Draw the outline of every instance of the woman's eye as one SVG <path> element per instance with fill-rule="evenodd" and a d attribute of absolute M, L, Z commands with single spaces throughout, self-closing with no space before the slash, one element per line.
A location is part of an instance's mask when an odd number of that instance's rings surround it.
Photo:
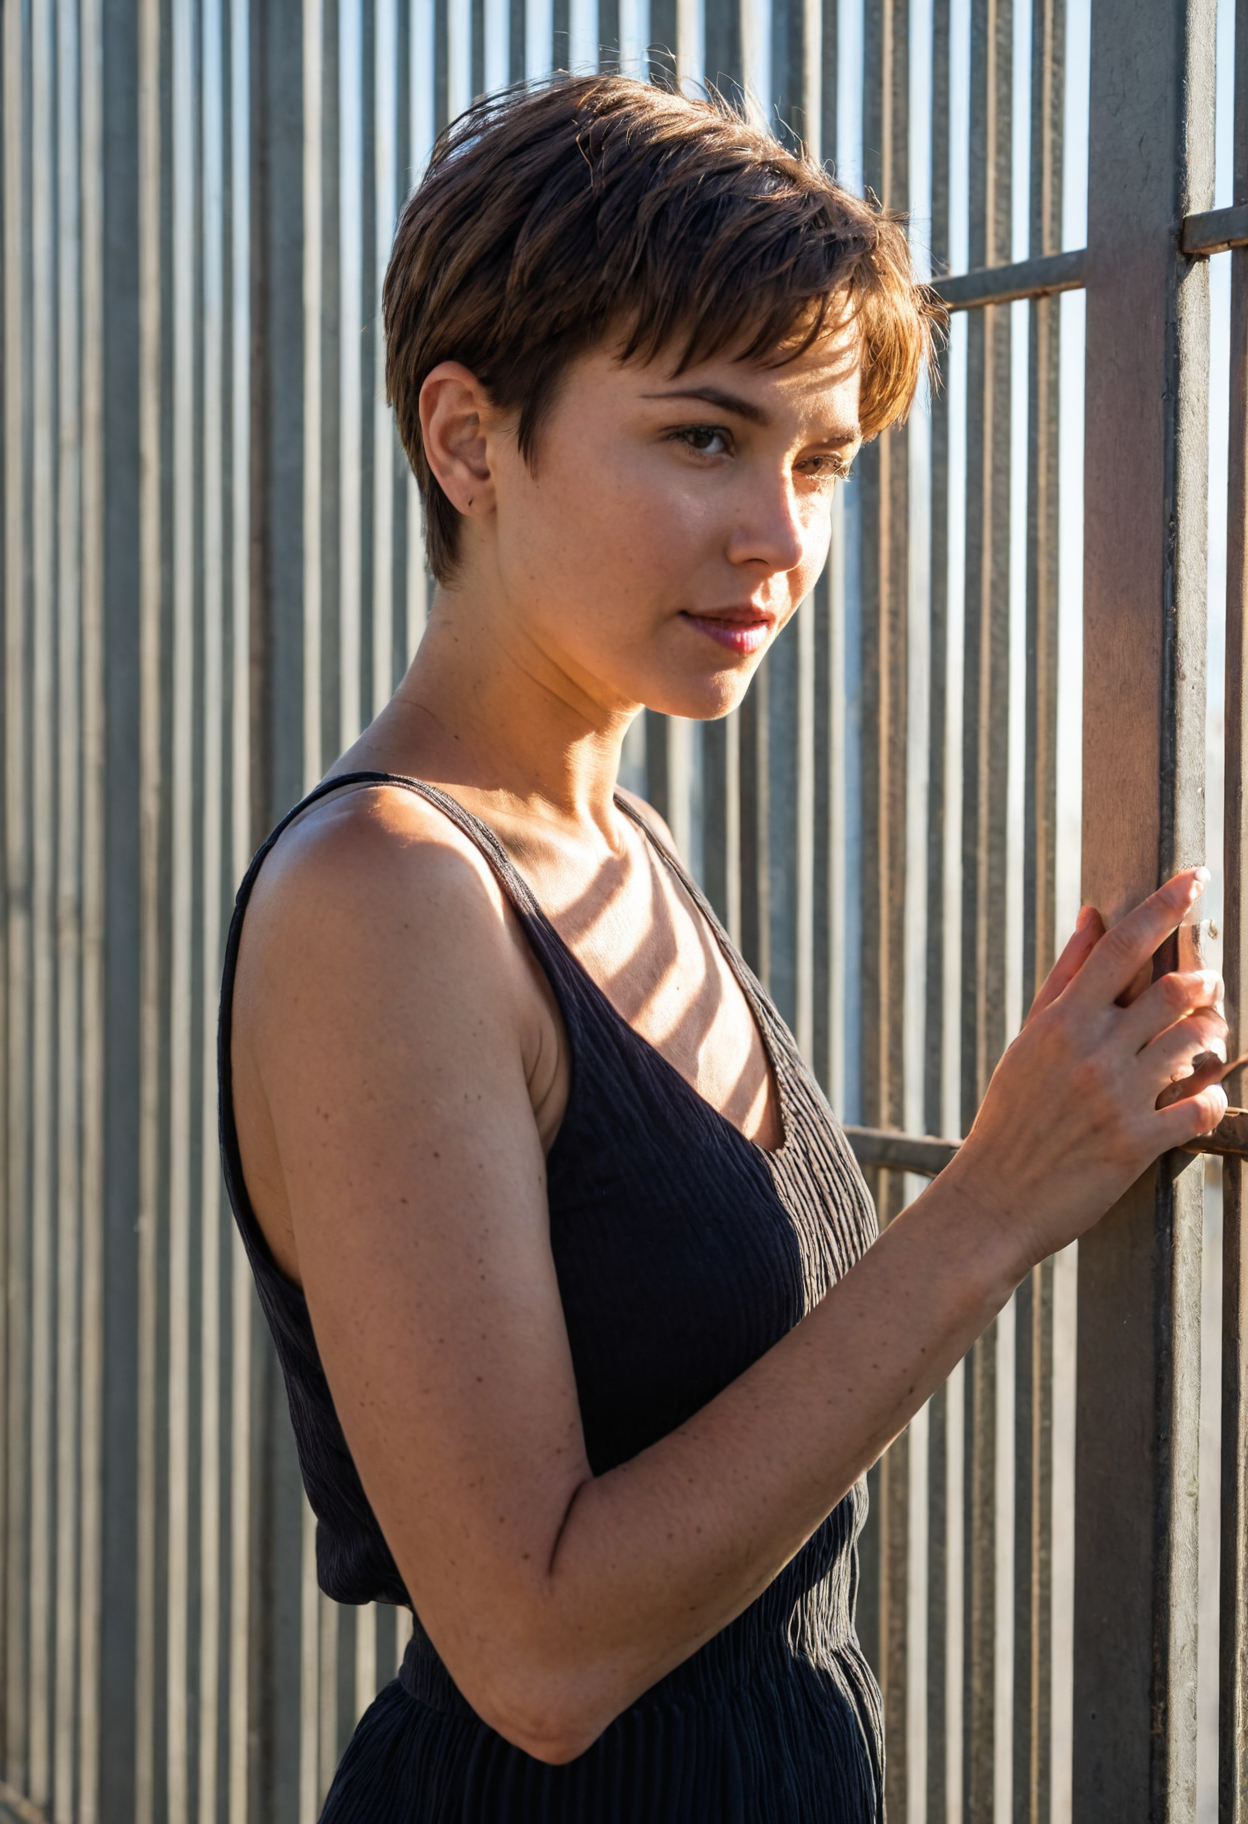
<path fill-rule="evenodd" d="M 720 427 L 710 426 L 693 426 L 683 428 L 675 434 L 676 438 L 700 454 L 718 455 L 731 453 L 727 432 Z"/>
<path fill-rule="evenodd" d="M 806 474 L 820 480 L 830 480 L 846 483 L 850 478 L 850 468 L 841 457 L 830 455 L 818 455 L 806 459 L 800 466 Z"/>

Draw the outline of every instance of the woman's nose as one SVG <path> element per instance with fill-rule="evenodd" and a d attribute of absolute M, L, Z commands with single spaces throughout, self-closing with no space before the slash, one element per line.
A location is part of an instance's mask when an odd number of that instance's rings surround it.
<path fill-rule="evenodd" d="M 805 529 L 793 488 L 787 480 L 775 480 L 763 485 L 755 477 L 752 484 L 743 490 L 737 517 L 729 543 L 729 556 L 735 565 L 756 566 L 769 574 L 788 573 L 800 565 L 805 547 Z"/>

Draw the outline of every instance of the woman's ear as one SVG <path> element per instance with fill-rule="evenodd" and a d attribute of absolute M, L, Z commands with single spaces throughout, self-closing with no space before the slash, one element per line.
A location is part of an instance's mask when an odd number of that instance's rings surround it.
<path fill-rule="evenodd" d="M 448 360 L 435 366 L 423 381 L 419 401 L 423 448 L 431 471 L 448 500 L 463 515 L 478 518 L 494 509 L 494 485 L 488 457 L 485 425 L 492 412 L 486 391 L 467 366 Z"/>

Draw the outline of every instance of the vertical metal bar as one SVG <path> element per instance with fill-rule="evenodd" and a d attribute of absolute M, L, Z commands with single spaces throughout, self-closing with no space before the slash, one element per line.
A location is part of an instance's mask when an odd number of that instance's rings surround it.
<path fill-rule="evenodd" d="M 52 1291 L 55 1151 L 54 1024 L 55 994 L 53 845 L 35 834 L 54 829 L 55 504 L 56 422 L 55 390 L 54 189 L 56 162 L 54 138 L 54 20 L 49 10 L 31 19 L 31 276 L 32 326 L 31 705 L 32 858 L 31 883 L 32 972 L 30 1259 L 30 1398 L 34 1414 L 50 1412 L 54 1384 Z M 51 1426 L 35 1422 L 30 1430 L 30 1588 L 28 1790 L 41 1807 L 51 1800 L 52 1604 L 54 1499 Z"/>
<path fill-rule="evenodd" d="M 967 1131 L 1005 1041 L 1005 945 L 1008 754 L 1010 463 L 1010 321 L 1008 308 L 973 312 L 968 328 L 967 516 L 963 728 L 963 812 L 962 1125 Z M 974 1347 L 967 1367 L 966 1452 L 964 1778 L 968 1819 L 992 1817 L 996 1791 L 998 1578 L 998 1353 L 1003 1331 L 999 1322 Z M 974 0 L 971 10 L 971 133 L 970 266 L 994 265 L 1009 257 L 1011 217 L 1011 89 L 1013 20 L 1011 0 Z"/>
<path fill-rule="evenodd" d="M 647 709 L 644 714 L 645 757 L 646 761 L 646 799 L 661 817 L 668 821 L 672 811 L 670 751 L 667 718 Z"/>
<path fill-rule="evenodd" d="M 904 1031 L 905 891 L 909 447 L 906 427 L 898 426 L 862 452 L 863 725 L 863 1119 L 870 1125 L 893 1126 L 901 1122 Z M 879 11 L 868 14 L 864 82 L 864 163 L 866 184 L 890 207 L 906 207 L 908 180 L 908 15 L 903 5 L 887 0 Z M 887 1221 L 898 1206 L 899 1183 L 881 1182 L 881 1220 Z"/>
<path fill-rule="evenodd" d="M 1056 951 L 1055 914 L 1058 563 L 1060 299 L 1034 299 L 1030 309 L 1029 460 L 1028 471 L 1027 737 L 1028 781 L 1025 802 L 1025 911 L 1023 977 L 1025 999 L 1029 1000 L 1046 976 Z M 1065 67 L 1065 0 L 1033 0 L 1031 256 L 1037 257 L 1060 251 L 1062 191 L 1061 138 Z"/>
<path fill-rule="evenodd" d="M 105 1215 L 104 1090 L 104 902 L 105 898 L 104 791 L 104 365 L 102 16 L 99 0 L 84 0 L 81 9 L 81 126 L 79 143 L 82 240 L 82 648 L 82 1015 L 80 1045 L 83 1087 L 80 1402 L 81 1417 L 78 1624 L 76 1659 L 78 1685 L 77 1824 L 97 1824 L 100 1814 L 103 1443 L 103 1236 Z"/>
<path fill-rule="evenodd" d="M 1053 1265 L 1048 1261 L 1034 1271 L 1018 1298 L 1020 1383 L 1025 1375 L 1025 1395 L 1020 1395 L 1018 1449 L 1018 1564 L 1020 1568 L 1015 1643 L 1015 1739 L 1014 1817 L 1021 1824 L 1045 1824 L 1051 1813 L 1051 1660 Z"/>
<path fill-rule="evenodd" d="M 798 816 L 800 751 L 799 704 L 799 620 L 787 627 L 767 656 L 767 711 L 765 735 L 769 786 L 767 885 L 769 945 L 768 990 L 783 1018 L 793 1028 L 797 1020 L 798 938 L 797 867 L 801 838 Z"/>
<path fill-rule="evenodd" d="M 831 569 L 839 554 L 833 552 L 807 609 L 811 619 L 812 758 L 811 762 L 812 820 L 811 845 L 810 1063 L 827 1094 L 832 1097 L 832 1032 L 834 951 L 832 946 L 834 870 L 832 860 L 834 786 L 833 781 L 834 752 L 832 732 L 837 719 L 834 708 L 842 680 L 832 669 Z"/>
<path fill-rule="evenodd" d="M 340 1751 L 338 1721 L 339 1675 L 339 1608 L 318 1590 L 316 1624 L 319 1628 L 319 1689 L 316 1696 L 317 1785 L 316 1796 L 318 1811 L 330 1784 Z M 315 1580 L 315 1546 L 310 1576 Z"/>
<path fill-rule="evenodd" d="M 966 1578 L 966 1544 L 969 1527 L 965 1497 L 967 1386 L 972 1363 L 966 1360 L 956 1367 L 945 1387 L 945 1454 L 946 1478 L 944 1507 L 946 1518 L 947 1624 L 943 1671 L 946 1695 L 944 1782 L 943 1802 L 948 1824 L 960 1824 L 965 1815 L 968 1775 L 965 1731 L 967 1638 L 964 1616 L 968 1593 Z"/>
<path fill-rule="evenodd" d="M 1027 617 L 1024 826 L 1023 997 L 1026 1004 L 1044 979 L 1055 955 L 1056 888 L 1060 308 L 1056 299 L 1039 299 L 1031 305 L 1029 333 Z M 1017 1484 L 1014 1646 L 1013 1814 L 1018 1824 L 1039 1824 L 1050 1816 L 1051 1733 L 1052 1335 L 1053 1268 L 1046 1261 L 1018 1294 Z M 1032 0 L 1030 252 L 1035 257 L 1059 251 L 1062 237 L 1062 132 L 1065 66 L 1065 0 Z"/>
<path fill-rule="evenodd" d="M 702 730 L 703 779 L 703 825 L 702 830 L 704 887 L 711 902 L 734 941 L 739 941 L 740 921 L 740 872 L 739 717 L 735 712 L 722 720 L 705 724 Z"/>
<path fill-rule="evenodd" d="M 1243 1162 L 1227 1159 L 1223 1169 L 1223 1289 L 1220 1627 L 1219 1824 L 1248 1824 L 1248 1256 L 1244 1233 L 1245 1183 Z M 1248 247 L 1231 254 L 1231 301 L 1225 673 L 1225 750 L 1223 970 L 1235 1056 L 1248 1026 L 1248 794 L 1245 790 L 1246 679 L 1248 664 Z M 1237 0 L 1235 20 L 1233 203 L 1248 202 L 1248 0 Z M 1240 1069 L 1226 1083 L 1231 1101 L 1242 1105 L 1245 1073 Z"/>
<path fill-rule="evenodd" d="M 770 795 L 767 738 L 769 675 L 765 664 L 758 672 L 738 712 L 739 849 L 740 857 L 740 944 L 744 958 L 765 986 L 770 978 L 770 902 L 769 887 Z"/>
<path fill-rule="evenodd" d="M 229 853 L 230 884 L 241 878 L 250 849 L 253 800 L 250 743 L 251 711 L 251 467 L 251 182 L 251 24 L 249 0 L 229 0 L 228 21 L 230 100 L 229 147 L 230 223 L 230 424 L 229 439 L 231 562 L 230 578 L 231 682 Z M 228 1728 L 225 1814 L 229 1824 L 248 1824 L 251 1769 L 252 1495 L 252 1336 L 254 1297 L 249 1266 L 239 1236 L 230 1233 L 229 1487 Z"/>
<path fill-rule="evenodd" d="M 374 496 L 371 714 L 377 715 L 395 687 L 395 509 L 400 457 L 384 385 L 384 338 L 380 299 L 398 208 L 399 77 L 397 0 L 377 0 L 375 15 L 374 109 L 374 312 L 372 330 L 374 372 L 372 410 Z M 505 75 L 495 83 L 487 72 L 487 87 L 503 86 Z M 494 36 L 487 39 L 487 70 L 489 49 Z"/>
<path fill-rule="evenodd" d="M 859 460 L 862 498 L 862 1021 L 862 1118 L 872 1126 L 899 1125 L 904 1117 L 907 791 L 910 570 L 910 445 L 907 427 L 897 426 L 865 450 Z M 900 1817 L 907 1813 L 910 1786 L 922 1773 L 907 1766 L 908 1639 L 910 1440 L 903 1434 L 879 1465 L 874 1530 L 877 1672 L 883 1694 L 885 1734 L 891 1745 L 887 1766 L 887 1806 Z M 888 0 L 865 14 L 863 105 L 864 184 L 890 208 L 906 208 L 909 198 L 909 12 L 902 0 Z M 901 1208 L 903 1180 L 896 1174 L 879 1173 L 875 1193 L 881 1221 L 886 1222 Z"/>
<path fill-rule="evenodd" d="M 949 578 L 949 420 L 947 364 L 942 350 L 929 405 L 930 472 L 928 645 L 928 704 L 925 1004 L 924 1128 L 928 1133 L 942 1133 L 944 1116 L 945 930 L 948 712 Z M 930 1824 L 947 1814 L 948 1679 L 945 1675 L 949 1632 L 954 1623 L 949 1606 L 949 1561 L 948 1462 L 949 1391 L 941 1388 L 928 1408 L 927 1575 L 927 1760 L 924 1775 L 926 1814 Z M 932 22 L 931 167 L 931 254 L 935 271 L 945 270 L 949 264 L 950 66 L 950 0 L 935 0 Z"/>
<path fill-rule="evenodd" d="M 322 772 L 322 627 L 321 520 L 323 215 L 322 191 L 324 40 L 323 0 L 302 0 L 303 190 L 303 700 L 303 789 L 308 789 Z"/>
<path fill-rule="evenodd" d="M 704 61 L 706 78 L 712 85 L 730 94 L 739 89 L 742 81 L 741 6 L 733 4 L 726 5 L 720 0 L 713 0 L 704 13 Z M 621 0 L 621 51 L 623 57 L 624 45 L 623 23 L 628 8 L 628 0 Z"/>
<path fill-rule="evenodd" d="M 137 1584 L 135 1702 L 135 1824 L 153 1824 L 155 1813 L 155 1745 L 157 1590 L 157 1417 L 158 1229 L 160 1210 L 161 1009 L 160 834 L 162 799 L 162 532 L 161 476 L 162 314 L 161 206 L 163 156 L 161 108 L 161 15 L 158 0 L 142 0 L 139 28 L 140 314 L 140 783 L 141 871 L 140 1158 L 137 1443 L 138 1473 L 136 1542 Z"/>
<path fill-rule="evenodd" d="M 410 35 L 411 146 L 410 163 L 413 183 L 419 181 L 433 143 L 435 104 L 434 61 L 434 0 L 412 0 Z M 407 638 L 404 663 L 408 662 L 416 649 L 425 623 L 427 580 L 419 494 L 413 472 L 406 473 L 407 555 Z M 525 18 L 532 19 L 532 5 Z"/>
<path fill-rule="evenodd" d="M 1184 214 L 1211 206 L 1213 172 L 1215 0 L 1099 0 L 1092 14 L 1087 320 L 1083 893 L 1111 922 L 1176 866 L 1204 859 L 1204 700 L 1208 306 L 1207 270 L 1178 256 L 1176 230 Z M 1074 1818 L 1191 1819 L 1195 1804 L 1198 1423 L 1203 1173 L 1176 1158 L 1147 1173 L 1079 1246 L 1074 1641 Z"/>
<path fill-rule="evenodd" d="M 809 1063 L 813 1057 L 814 982 L 813 975 L 814 933 L 815 749 L 816 735 L 815 670 L 816 601 L 813 593 L 801 608 L 795 634 L 797 653 L 796 779 L 795 794 L 796 852 L 794 858 L 796 932 L 794 1033 L 800 1050 Z"/>
<path fill-rule="evenodd" d="M 852 835 L 856 830 L 853 767 L 856 759 L 857 667 L 851 639 L 851 623 L 856 627 L 856 605 L 849 601 L 850 544 L 858 523 L 856 503 L 852 511 L 844 490 L 833 501 L 831 554 L 826 577 L 827 664 L 830 696 L 826 740 L 828 780 L 827 828 L 828 970 L 826 1007 L 828 1091 L 834 1105 L 849 1119 L 851 1087 L 857 1098 L 858 1070 L 856 1035 L 850 1007 L 856 1008 L 857 969 L 851 951 L 851 927 L 857 931 L 857 858 Z M 860 1113 L 860 1100 L 855 1100 L 854 1113 Z"/>
<path fill-rule="evenodd" d="M 56 481 L 56 1003 L 56 1298 L 54 1714 L 51 1793 L 54 1816 L 76 1812 L 78 1557 L 81 1488 L 78 1475 L 82 1235 L 81 974 L 82 962 L 82 714 L 81 635 L 82 577 L 81 322 L 80 75 L 76 12 L 67 6 L 56 14 L 56 294 L 58 463 Z"/>
<path fill-rule="evenodd" d="M 805 113 L 806 93 L 806 0 L 772 0 L 769 25 L 770 45 L 770 84 L 767 96 L 776 130 L 783 139 L 790 142 L 804 139 L 808 131 Z M 819 123 L 816 115 L 814 126 L 817 133 Z"/>
<path fill-rule="evenodd" d="M 4 285 L 5 825 L 6 905 L 6 1124 L 4 1269 L 5 1337 L 4 1768 L 9 1782 L 24 1790 L 27 1767 L 26 1617 L 29 1580 L 26 1572 L 29 1399 L 27 1265 L 27 1214 L 29 1205 L 30 1035 L 29 991 L 33 935 L 31 928 L 28 782 L 29 707 L 28 492 L 29 350 L 27 194 L 27 16 L 22 8 L 8 7 L 0 22 L 3 35 Z"/>
<path fill-rule="evenodd" d="M 363 431 L 364 410 L 362 364 L 364 331 L 362 217 L 364 166 L 363 23 L 359 7 L 342 0 L 338 7 L 337 57 L 338 135 L 338 432 L 338 713 L 337 752 L 352 744 L 360 732 L 362 707 Z"/>
<path fill-rule="evenodd" d="M 310 1506 L 303 1502 L 300 1595 L 300 1697 L 298 1786 L 299 1790 L 298 1824 L 315 1824 L 321 1807 L 319 1737 L 321 1680 L 319 1611 L 320 1597 L 316 1582 L 315 1553 L 315 1520 Z"/>
<path fill-rule="evenodd" d="M 963 1122 L 968 1128 L 1005 1040 L 1005 850 L 1009 636 L 1009 422 L 1010 322 L 1008 309 L 991 307 L 971 313 L 968 329 L 970 423 L 968 430 L 963 855 L 966 906 L 964 940 Z M 972 11 L 971 267 L 990 266 L 1008 258 L 1010 225 L 1010 91 L 1012 0 L 975 0 Z"/>
<path fill-rule="evenodd" d="M 198 1824 L 217 1824 L 220 1783 L 219 1755 L 222 1645 L 222 1445 L 223 1304 L 222 1189 L 216 1142 L 215 1006 L 220 978 L 223 915 L 228 904 L 226 873 L 227 718 L 226 627 L 228 580 L 226 533 L 226 458 L 229 397 L 226 390 L 225 195 L 226 51 L 222 0 L 201 0 L 199 82 L 201 93 L 201 262 L 202 424 L 199 428 L 202 532 L 202 610 L 198 689 L 202 724 L 200 881 L 197 897 L 203 922 L 199 966 L 199 1276 L 198 1727 L 195 1751 Z"/>
<path fill-rule="evenodd" d="M 166 1800 L 168 1824 L 188 1824 L 190 1806 L 188 1685 L 192 1593 L 190 1547 L 192 1373 L 191 1254 L 194 1215 L 191 1170 L 193 1074 L 195 872 L 188 835 L 195 827 L 195 426 L 196 125 L 195 60 L 191 20 L 177 9 L 171 18 L 172 116 L 171 316 L 173 336 L 171 674 L 168 682 L 171 737 L 170 801 L 175 835 L 170 845 L 168 1036 L 168 1273 L 166 1293 L 168 1422 L 166 1435 L 168 1527 L 165 1624 Z"/>

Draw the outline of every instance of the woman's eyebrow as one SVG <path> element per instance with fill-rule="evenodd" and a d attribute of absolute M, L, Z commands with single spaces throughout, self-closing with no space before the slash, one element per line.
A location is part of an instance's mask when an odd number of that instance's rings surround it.
<path fill-rule="evenodd" d="M 738 396 L 709 387 L 705 388 L 675 389 L 669 392 L 641 395 L 647 399 L 693 399 L 741 417 L 751 422 L 764 426 L 770 423 L 768 415 L 763 409 L 750 401 Z"/>
<path fill-rule="evenodd" d="M 713 387 L 676 389 L 667 392 L 645 394 L 640 397 L 652 400 L 696 400 L 764 427 L 771 423 L 770 416 L 763 408 L 744 398 Z M 858 444 L 861 435 L 859 425 L 855 422 L 849 425 L 832 427 L 827 436 L 827 443 L 838 445 Z"/>

